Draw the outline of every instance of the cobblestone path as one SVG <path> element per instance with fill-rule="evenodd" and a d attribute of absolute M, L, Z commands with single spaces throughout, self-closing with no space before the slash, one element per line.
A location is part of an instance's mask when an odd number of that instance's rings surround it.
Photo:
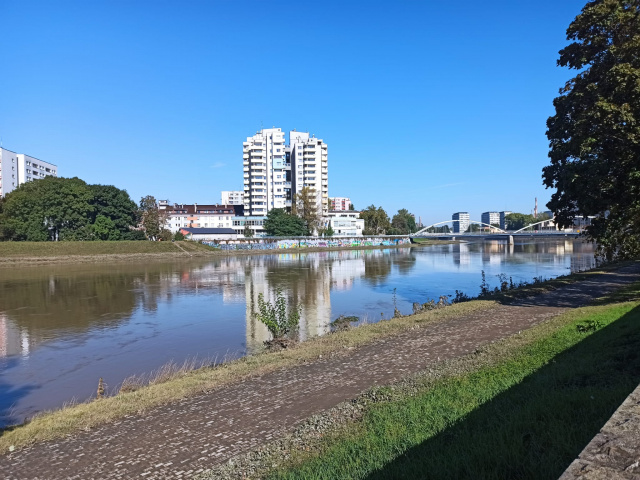
<path fill-rule="evenodd" d="M 439 360 L 468 354 L 482 345 L 514 334 L 571 308 L 575 308 L 631 282 L 640 280 L 640 264 L 632 264 L 613 273 L 596 275 L 589 279 L 516 304 L 504 305 L 405 332 L 350 351 L 240 382 L 101 427 L 56 441 L 41 443 L 23 450 L 0 456 L 0 477 L 7 479 L 74 479 L 185 478 L 277 437 L 305 418 L 353 397 L 375 384 L 385 384 L 422 369 Z"/>

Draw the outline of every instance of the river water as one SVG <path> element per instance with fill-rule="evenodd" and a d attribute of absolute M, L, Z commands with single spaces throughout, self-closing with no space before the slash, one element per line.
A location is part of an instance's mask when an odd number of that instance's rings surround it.
<path fill-rule="evenodd" d="M 133 264 L 59 265 L 0 268 L 0 426 L 19 422 L 39 411 L 56 408 L 74 399 L 82 402 L 94 394 L 101 376 L 112 391 L 128 376 L 148 373 L 171 361 L 180 362 L 193 357 L 218 362 L 258 351 L 269 336 L 265 327 L 253 318 L 259 292 L 273 300 L 277 288 L 302 308 L 300 336 L 304 339 L 330 332 L 329 323 L 343 313 L 372 321 L 393 316 L 394 302 L 402 313 L 411 313 L 413 302 L 424 302 L 460 290 L 471 296 L 479 294 L 482 269 L 490 286 L 498 285 L 498 273 L 513 277 L 513 282 L 530 281 L 536 277 L 549 278 L 594 267 L 593 246 L 580 240 L 566 239 L 525 242 L 510 246 L 498 241 L 377 250 L 355 250 L 220 257 L 214 259 Z"/>

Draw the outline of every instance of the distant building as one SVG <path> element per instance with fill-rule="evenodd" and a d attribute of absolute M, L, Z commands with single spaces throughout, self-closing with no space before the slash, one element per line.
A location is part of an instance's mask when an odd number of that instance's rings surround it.
<path fill-rule="evenodd" d="M 204 205 L 194 204 L 190 205 L 180 204 L 168 205 L 167 201 L 159 201 L 159 210 L 165 212 L 166 216 L 165 226 L 173 233 L 177 232 L 182 228 L 231 228 L 234 217 L 238 215 L 237 209 L 242 206 L 224 205 Z"/>
<path fill-rule="evenodd" d="M 259 237 L 267 235 L 264 229 L 264 223 L 267 218 L 266 216 L 244 216 L 241 215 L 233 217 L 232 222 L 232 227 L 238 234 L 240 238 L 244 238 L 245 227 L 247 224 L 252 231 L 255 237 Z"/>
<path fill-rule="evenodd" d="M 502 230 L 506 230 L 507 229 L 506 220 L 506 216 L 512 213 L 511 211 L 501 211 L 503 212 L 499 212 L 499 219 L 500 227 Z"/>
<path fill-rule="evenodd" d="M 351 205 L 351 201 L 349 197 L 330 197 L 330 210 L 335 212 L 336 211 L 345 211 L 350 210 Z"/>
<path fill-rule="evenodd" d="M 221 205 L 244 205 L 244 191 L 221 191 Z"/>
<path fill-rule="evenodd" d="M 184 228 L 184 227 L 179 230 L 187 239 L 197 241 L 227 240 L 236 240 L 238 236 L 234 229 L 228 228 Z"/>
<path fill-rule="evenodd" d="M 9 193 L 22 184 L 34 180 L 41 179 L 47 176 L 57 176 L 57 166 L 52 164 L 24 154 L 19 154 L 9 150 L 0 147 L 0 196 L 4 196 Z"/>
<path fill-rule="evenodd" d="M 454 220 L 453 225 L 453 233 L 462 233 L 466 232 L 469 227 L 470 223 L 470 216 L 468 212 L 457 212 L 452 215 L 452 220 Z"/>
<path fill-rule="evenodd" d="M 265 216 L 272 208 L 283 208 L 290 207 L 291 185 L 287 178 L 287 171 L 285 151 L 285 135 L 279 127 L 269 129 L 262 129 L 253 136 L 247 138 L 243 145 L 244 190 L 243 195 L 245 214 L 250 215 Z"/>
<path fill-rule="evenodd" d="M 497 212 L 485 212 L 481 214 L 481 222 L 488 225 L 498 225 L 501 223 L 500 220 L 500 214 Z"/>
<path fill-rule="evenodd" d="M 291 174 L 291 195 L 299 194 L 304 187 L 314 190 L 317 209 L 320 216 L 327 216 L 329 211 L 328 200 L 328 145 L 314 135 L 310 136 L 308 133 L 292 130 L 289 134 L 289 145 L 287 149 L 287 162 L 290 166 Z"/>
<path fill-rule="evenodd" d="M 338 237 L 363 236 L 364 220 L 359 218 L 360 212 L 354 211 L 346 211 L 340 210 L 338 211 L 329 211 L 327 217 L 324 218 L 325 226 L 331 226 L 332 230 L 334 231 L 333 236 Z"/>

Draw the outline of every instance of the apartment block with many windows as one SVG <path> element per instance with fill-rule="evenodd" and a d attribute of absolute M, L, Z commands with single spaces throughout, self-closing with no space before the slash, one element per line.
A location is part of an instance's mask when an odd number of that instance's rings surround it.
<path fill-rule="evenodd" d="M 481 222 L 488 225 L 500 225 L 500 213 L 498 212 L 485 212 L 481 214 Z M 483 227 L 485 226 L 487 225 L 483 225 Z"/>
<path fill-rule="evenodd" d="M 287 172 L 290 168 L 286 165 L 285 144 L 285 135 L 279 127 L 269 129 L 262 129 L 253 136 L 248 138 L 243 144 L 244 209 L 245 215 L 256 216 L 265 216 L 272 208 L 283 208 L 290 207 L 291 185 Z"/>
<path fill-rule="evenodd" d="M 221 191 L 221 205 L 244 205 L 244 191 Z"/>
<path fill-rule="evenodd" d="M 0 147 L 0 196 L 6 195 L 22 184 L 34 180 L 41 179 L 47 176 L 57 176 L 57 166 L 52 164 L 24 154 L 19 154 L 9 150 Z"/>
<path fill-rule="evenodd" d="M 330 197 L 330 211 L 346 211 L 350 210 L 351 205 L 351 201 L 349 197 Z"/>
<path fill-rule="evenodd" d="M 304 187 L 312 189 L 315 193 L 319 216 L 327 216 L 329 210 L 328 199 L 328 145 L 309 133 L 292 130 L 289 135 L 289 146 L 287 150 L 287 157 L 289 161 L 291 172 L 291 188 L 292 196 L 301 192 Z"/>
<path fill-rule="evenodd" d="M 452 215 L 452 220 L 454 220 L 453 225 L 453 233 L 462 233 L 466 232 L 469 227 L 470 223 L 470 216 L 468 212 L 457 212 Z"/>

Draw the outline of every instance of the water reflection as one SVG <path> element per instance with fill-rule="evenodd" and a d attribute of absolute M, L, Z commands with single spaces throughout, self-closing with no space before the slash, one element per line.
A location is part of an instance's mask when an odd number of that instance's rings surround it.
<path fill-rule="evenodd" d="M 129 375 L 148 372 L 171 360 L 180 361 L 189 357 L 234 357 L 259 350 L 269 335 L 266 327 L 254 319 L 259 293 L 273 301 L 278 290 L 282 291 L 290 303 L 301 306 L 301 339 L 328 333 L 330 321 L 341 314 L 366 316 L 372 321 L 393 314 L 392 291 L 397 288 L 397 308 L 409 314 L 412 302 L 422 302 L 459 289 L 470 295 L 478 294 L 481 270 L 485 270 L 490 283 L 502 272 L 517 281 L 529 281 L 538 276 L 549 277 L 593 267 L 593 247 L 580 241 L 564 240 L 511 245 L 498 241 L 404 249 L 341 251 L 228 257 L 180 263 L 168 263 L 68 266 L 59 265 L 0 270 L 0 424 L 11 423 L 44 408 L 53 408 L 74 397 L 83 400 L 93 393 L 98 377 L 104 377 L 112 387 Z"/>

